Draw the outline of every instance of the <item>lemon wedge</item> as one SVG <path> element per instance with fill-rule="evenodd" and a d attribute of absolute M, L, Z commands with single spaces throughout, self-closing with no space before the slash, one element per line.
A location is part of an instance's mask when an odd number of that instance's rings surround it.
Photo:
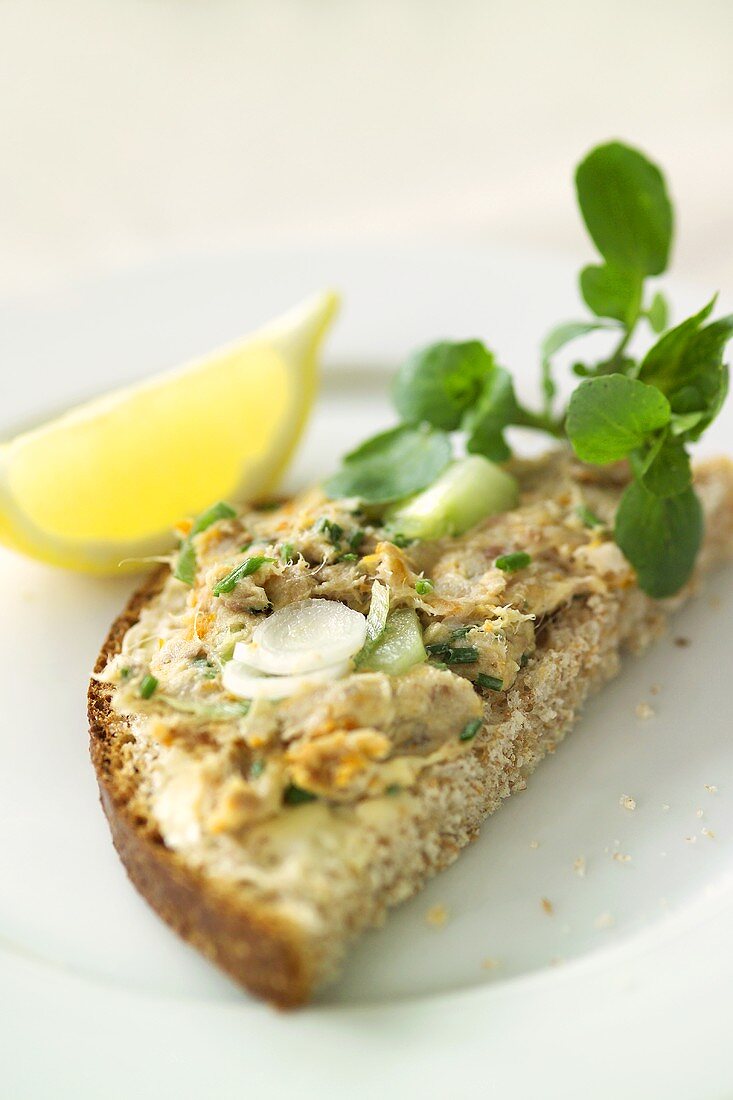
<path fill-rule="evenodd" d="M 200 512 L 215 500 L 244 501 L 272 490 L 285 469 L 305 425 L 316 390 L 318 349 L 338 306 L 337 295 L 327 292 L 312 297 L 259 331 L 194 362 L 84 404 L 0 447 L 0 542 L 20 552 L 58 566 L 98 574 L 117 572 L 121 561 L 164 553 L 172 547 L 171 529 L 180 519 Z"/>

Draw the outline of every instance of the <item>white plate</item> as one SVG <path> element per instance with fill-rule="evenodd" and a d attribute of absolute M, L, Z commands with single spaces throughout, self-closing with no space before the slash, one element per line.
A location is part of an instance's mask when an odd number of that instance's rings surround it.
<path fill-rule="evenodd" d="M 87 676 L 105 631 L 131 588 L 126 580 L 96 581 L 57 572 L 1 552 L 0 900 L 0 1095 L 11 1097 L 292 1097 L 307 1100 L 330 1093 L 393 1097 L 719 1097 L 733 1093 L 727 1029 L 733 1007 L 733 761 L 729 699 L 733 575 L 720 574 L 649 655 L 626 663 L 621 678 L 590 704 L 575 733 L 532 779 L 527 792 L 510 800 L 456 864 L 355 949 L 341 981 L 308 1010 L 287 1017 L 251 1001 L 167 930 L 130 887 L 110 843 L 87 756 L 84 699 Z M 575 265 L 563 260 L 496 251 L 435 249 L 416 252 L 277 253 L 185 260 L 75 289 L 49 300 L 0 304 L 1 432 L 99 390 L 168 366 L 237 335 L 322 284 L 341 287 L 348 303 L 329 350 L 325 385 L 308 437 L 288 479 L 295 486 L 327 470 L 349 445 L 390 420 L 384 370 L 413 346 L 443 336 L 485 336 L 530 395 L 536 390 L 536 344 L 553 322 L 576 315 Z M 704 449 L 724 449 L 733 427 L 730 403 Z M 447 906 L 451 920 L 439 931 L 425 924 L 426 910 L 437 902 Z M 677 290 L 677 315 L 701 305 L 705 295 Z M 656 715 L 642 722 L 634 713 L 641 700 L 651 703 Z M 620 795 L 634 796 L 636 811 L 620 808 Z M 686 649 L 672 644 L 675 633 L 692 640 Z M 572 866 L 579 856 L 587 861 L 584 878 Z"/>

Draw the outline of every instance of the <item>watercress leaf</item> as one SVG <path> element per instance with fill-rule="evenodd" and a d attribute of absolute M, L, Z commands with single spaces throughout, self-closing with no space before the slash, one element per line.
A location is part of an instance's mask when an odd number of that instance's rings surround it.
<path fill-rule="evenodd" d="M 646 354 L 639 369 L 637 377 L 641 380 L 656 386 L 669 396 L 689 381 L 683 366 L 684 355 L 692 338 L 699 330 L 710 314 L 717 298 L 713 298 L 705 307 L 664 334 Z"/>
<path fill-rule="evenodd" d="M 663 336 L 645 357 L 639 372 L 639 377 L 656 385 L 668 395 L 674 414 L 703 413 L 697 422 L 686 429 L 688 439 L 697 439 L 720 411 L 728 390 L 728 371 L 723 361 L 724 346 L 733 335 L 733 314 L 705 326 L 701 325 L 710 312 L 707 308 Z"/>
<path fill-rule="evenodd" d="M 636 476 L 643 484 L 646 490 L 658 497 L 665 497 L 679 495 L 692 484 L 692 474 L 690 460 L 683 443 L 679 439 L 665 433 L 661 436 L 647 449 L 646 453 L 632 460 Z"/>
<path fill-rule="evenodd" d="M 683 357 L 683 367 L 695 381 L 695 386 L 701 394 L 705 414 L 697 425 L 688 432 L 687 439 L 696 440 L 719 413 L 728 393 L 729 379 L 728 367 L 723 361 L 725 346 L 733 335 L 733 315 L 729 315 L 703 328 L 692 339 Z"/>
<path fill-rule="evenodd" d="M 607 327 L 604 323 L 592 322 L 582 322 L 566 322 L 557 326 L 548 333 L 541 346 L 542 387 L 548 410 L 556 391 L 556 387 L 552 375 L 552 357 L 568 343 L 592 332 Z M 579 374 L 586 370 L 581 364 L 577 364 L 572 369 Z"/>
<path fill-rule="evenodd" d="M 487 377 L 494 368 L 494 355 L 479 341 L 473 340 L 461 343 L 440 342 L 420 351 L 407 360 L 397 374 L 392 391 L 393 402 L 401 418 L 408 423 L 428 422 L 434 426 L 449 431 L 457 428 L 465 412 L 476 400 Z"/>
<path fill-rule="evenodd" d="M 653 331 L 658 334 L 664 331 L 668 325 L 669 317 L 669 308 L 668 303 L 663 294 L 657 291 L 654 295 L 646 312 L 646 316 Z"/>
<path fill-rule="evenodd" d="M 619 374 L 613 374 L 581 382 L 572 395 L 566 423 L 566 432 L 577 455 L 584 461 L 601 464 L 617 461 L 642 445 L 650 434 L 666 426 L 670 418 L 670 406 L 664 395 L 656 388 Z"/>
<path fill-rule="evenodd" d="M 425 488 L 441 474 L 451 459 L 451 443 L 446 433 L 424 425 L 420 426 L 402 425 L 372 437 L 344 458 L 340 470 L 325 483 L 326 492 L 332 497 L 357 497 L 368 503 L 381 504 L 401 499 Z"/>
<path fill-rule="evenodd" d="M 659 169 L 639 151 L 619 142 L 612 142 L 593 149 L 576 170 L 576 184 L 578 200 L 586 226 L 597 248 L 606 261 L 620 268 L 634 270 L 643 275 L 659 274 L 666 269 L 673 233 L 673 214 L 664 179 Z"/>
<path fill-rule="evenodd" d="M 580 273 L 580 287 L 583 298 L 592 312 L 601 317 L 606 317 L 618 320 L 627 325 L 632 325 L 638 315 L 641 300 L 642 278 L 638 271 L 621 269 L 612 264 L 588 265 Z"/>
<path fill-rule="evenodd" d="M 506 460 L 511 453 L 503 434 L 504 428 L 513 421 L 517 411 L 517 405 L 511 375 L 503 368 L 495 367 L 484 386 L 481 396 L 476 403 L 465 415 L 462 425 L 467 433 L 466 447 L 469 452 L 481 454 L 493 461 L 498 462 Z"/>
<path fill-rule="evenodd" d="M 545 338 L 541 346 L 541 353 L 543 360 L 549 359 L 571 341 L 595 331 L 609 327 L 602 323 L 595 321 L 564 322 L 551 330 Z"/>
<path fill-rule="evenodd" d="M 673 411 L 670 423 L 670 429 L 673 435 L 679 436 L 684 435 L 692 429 L 696 427 L 705 416 L 705 412 L 676 413 Z"/>
<path fill-rule="evenodd" d="M 615 539 L 624 554 L 636 570 L 640 588 L 654 598 L 665 598 L 677 592 L 689 578 L 702 540 L 703 526 L 702 508 L 691 486 L 675 496 L 657 497 L 635 480 L 626 490 L 620 502 L 615 521 Z"/>

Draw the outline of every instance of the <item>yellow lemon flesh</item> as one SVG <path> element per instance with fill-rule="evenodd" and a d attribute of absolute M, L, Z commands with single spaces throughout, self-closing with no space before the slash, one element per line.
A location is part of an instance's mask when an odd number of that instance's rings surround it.
<path fill-rule="evenodd" d="M 185 366 L 86 403 L 0 447 L 0 541 L 18 551 L 56 565 L 93 573 L 117 572 L 121 560 L 163 553 L 172 547 L 172 525 L 220 499 L 235 502 L 254 498 L 274 489 L 305 426 L 316 389 L 318 350 L 339 303 L 334 293 L 323 293 L 311 298 L 258 332 Z"/>

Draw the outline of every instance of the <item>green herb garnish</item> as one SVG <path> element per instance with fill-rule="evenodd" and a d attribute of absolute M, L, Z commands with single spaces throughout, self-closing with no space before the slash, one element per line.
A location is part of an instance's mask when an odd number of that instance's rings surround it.
<path fill-rule="evenodd" d="M 589 508 L 585 504 L 580 504 L 575 508 L 576 514 L 586 527 L 593 528 L 604 526 L 603 521 Z"/>
<path fill-rule="evenodd" d="M 467 624 L 453 630 L 450 634 L 450 641 L 455 641 L 465 637 L 474 628 L 474 624 Z"/>
<path fill-rule="evenodd" d="M 434 584 L 429 578 L 419 578 L 415 584 L 415 590 L 417 594 L 422 596 L 431 594 L 434 589 Z"/>
<path fill-rule="evenodd" d="M 405 424 L 375 436 L 344 457 L 341 470 L 326 482 L 326 489 L 331 497 L 358 497 L 366 502 L 385 504 L 403 498 L 429 486 L 448 465 L 451 457 L 451 446 L 447 435 L 428 426 L 412 426 Z"/>
<path fill-rule="evenodd" d="M 280 548 L 279 555 L 281 560 L 287 564 L 291 564 L 295 559 L 296 552 L 294 546 L 290 543 L 283 543 Z"/>
<path fill-rule="evenodd" d="M 482 725 L 482 719 L 478 718 L 468 722 L 464 727 L 459 736 L 459 741 L 467 741 L 471 740 L 475 737 Z"/>
<path fill-rule="evenodd" d="M 581 460 L 600 465 L 628 459 L 632 477 L 616 515 L 614 539 L 637 572 L 640 587 L 651 596 L 663 598 L 677 592 L 691 575 L 702 538 L 701 510 L 692 483 L 688 446 L 699 438 L 720 411 L 727 392 L 728 372 L 723 360 L 724 348 L 733 335 L 733 314 L 710 322 L 714 301 L 670 330 L 666 298 L 646 281 L 666 272 L 673 239 L 674 215 L 662 172 L 639 151 L 616 141 L 594 148 L 578 167 L 575 179 L 580 211 L 599 258 L 580 272 L 579 289 L 591 317 L 558 324 L 543 341 L 540 354 L 541 408 L 537 411 L 522 404 L 515 394 L 511 376 L 480 341 L 441 342 L 416 353 L 400 369 L 393 388 L 393 401 L 402 423 L 352 450 L 326 488 L 334 496 L 356 496 L 375 506 L 415 495 L 437 480 L 452 459 L 450 432 L 461 431 L 467 450 L 501 463 L 511 455 L 504 431 L 514 424 L 568 440 Z M 572 369 L 582 379 L 565 410 L 556 408 L 555 359 L 563 348 L 591 334 L 611 342 L 600 358 L 577 357 Z M 632 353 L 632 341 L 641 328 L 657 339 L 643 356 Z"/>
<path fill-rule="evenodd" d="M 337 546 L 340 542 L 343 536 L 343 528 L 337 523 L 330 520 L 324 516 L 317 525 L 316 530 L 325 534 L 326 538 L 332 545 Z"/>
<path fill-rule="evenodd" d="M 394 533 L 389 536 L 391 542 L 397 547 L 402 549 L 408 547 L 414 543 L 415 539 L 406 536 L 400 533 Z"/>
<path fill-rule="evenodd" d="M 127 667 L 124 667 L 119 669 L 119 675 L 121 680 L 124 681 L 128 680 L 132 672 L 131 668 Z"/>
<path fill-rule="evenodd" d="M 359 555 L 354 552 L 346 552 L 338 555 L 336 560 L 340 562 L 351 562 L 351 563 L 359 561 Z"/>
<path fill-rule="evenodd" d="M 260 777 L 265 770 L 266 764 L 265 759 L 259 758 L 252 761 L 249 771 L 250 778 L 256 779 Z"/>
<path fill-rule="evenodd" d="M 217 597 L 229 592 L 233 591 L 240 580 L 249 576 L 257 571 L 263 564 L 274 562 L 274 558 L 257 555 L 252 557 L 247 558 L 214 586 L 213 591 L 213 595 Z"/>
<path fill-rule="evenodd" d="M 192 666 L 198 669 L 206 679 L 212 679 L 216 678 L 217 672 L 216 666 L 206 657 L 200 657 L 192 660 Z"/>
<path fill-rule="evenodd" d="M 141 682 L 139 690 L 140 697 L 146 700 L 150 699 L 156 690 L 159 683 L 158 679 L 151 674 L 146 674 Z"/>
<path fill-rule="evenodd" d="M 283 796 L 284 802 L 289 805 L 297 805 L 313 801 L 317 799 L 317 795 L 311 792 L 301 788 L 291 783 L 285 790 Z"/>
<path fill-rule="evenodd" d="M 531 556 L 525 552 L 519 551 L 499 556 L 494 563 L 495 567 L 507 573 L 514 573 L 527 567 L 531 562 Z"/>
<path fill-rule="evenodd" d="M 479 673 L 476 677 L 475 683 L 481 688 L 496 691 L 503 691 L 503 681 L 499 678 L 489 675 L 490 674 Z"/>
<path fill-rule="evenodd" d="M 389 796 L 395 796 L 401 793 L 402 787 L 398 784 L 389 784 L 385 789 L 385 794 Z"/>
<path fill-rule="evenodd" d="M 193 543 L 194 537 L 206 530 L 215 523 L 222 519 L 236 517 L 236 511 L 225 502 L 219 502 L 197 517 L 193 524 L 189 533 L 182 542 L 173 575 L 188 586 L 193 586 L 195 579 L 197 564 L 196 555 Z"/>
<path fill-rule="evenodd" d="M 426 651 L 429 656 L 438 656 L 446 665 L 457 664 L 464 664 L 473 663 L 479 659 L 479 650 L 474 646 L 453 647 L 447 641 L 426 646 Z"/>

